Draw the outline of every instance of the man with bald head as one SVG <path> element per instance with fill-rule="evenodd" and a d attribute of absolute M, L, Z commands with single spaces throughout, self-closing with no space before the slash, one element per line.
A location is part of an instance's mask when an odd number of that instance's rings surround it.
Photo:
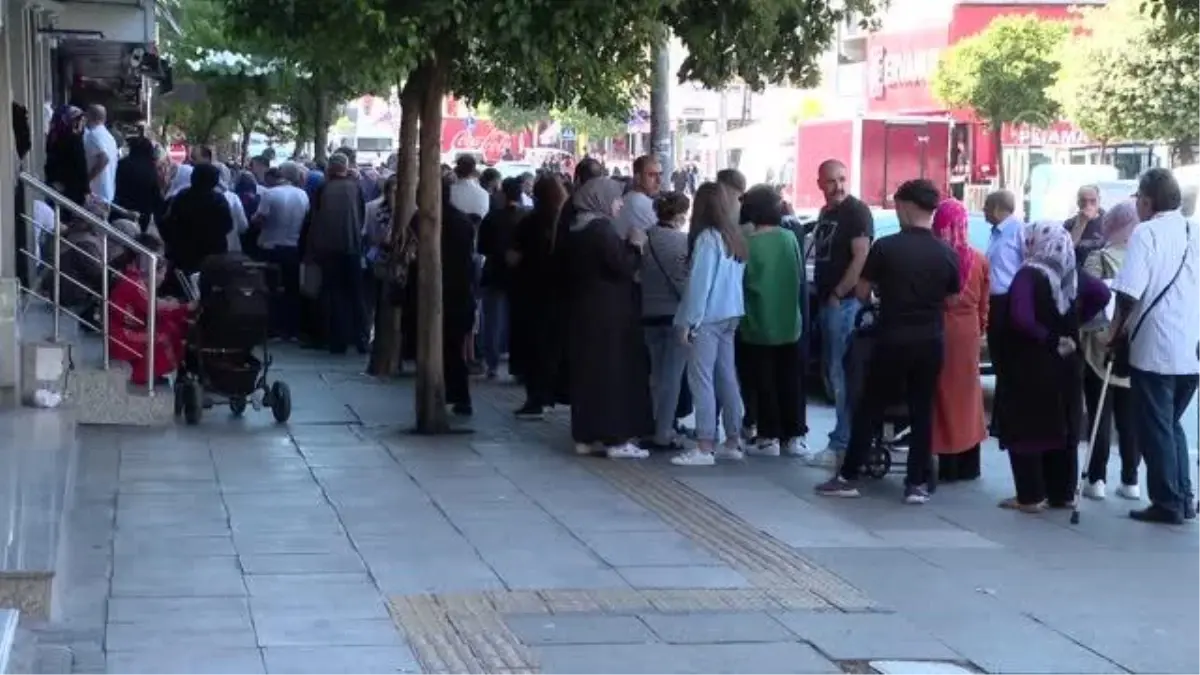
<path fill-rule="evenodd" d="M 814 264 L 814 282 L 818 303 L 818 321 L 821 332 L 822 360 L 836 408 L 837 421 L 826 449 L 810 457 L 811 464 L 836 468 L 848 445 L 851 426 L 851 406 L 848 400 L 843 362 L 849 343 L 856 315 L 861 305 L 854 293 L 874 235 L 873 217 L 870 209 L 863 201 L 847 193 L 848 172 L 844 162 L 830 158 L 819 165 L 817 181 L 826 203 L 820 212 L 813 232 L 812 257 Z"/>
<path fill-rule="evenodd" d="M 987 334 L 988 352 L 996 380 L 996 391 L 1004 386 L 1006 367 L 1008 363 L 1005 337 L 1009 310 L 1008 291 L 1014 277 L 1022 265 L 1024 257 L 1023 222 L 1016 214 L 1016 200 L 1014 194 L 1007 190 L 997 190 L 986 196 L 983 214 L 992 227 L 987 253 L 990 273 L 989 282 L 990 292 Z M 991 434 L 997 435 L 1001 417 L 1000 411 L 993 409 L 991 423 Z"/>
<path fill-rule="evenodd" d="M 115 199 L 116 183 L 116 172 L 119 153 L 116 140 L 106 127 L 106 110 L 102 105 L 89 105 L 86 111 L 86 129 L 83 135 L 84 146 L 88 169 L 88 177 L 91 192 L 106 203 L 110 203 Z"/>

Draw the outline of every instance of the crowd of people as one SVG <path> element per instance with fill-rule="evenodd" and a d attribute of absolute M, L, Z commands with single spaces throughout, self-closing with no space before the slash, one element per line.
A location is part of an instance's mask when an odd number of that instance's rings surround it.
<path fill-rule="evenodd" d="M 905 502 L 926 503 L 938 483 L 977 479 L 981 472 L 981 443 L 992 434 L 1010 459 L 1015 495 L 1000 506 L 1026 513 L 1073 506 L 1081 474 L 1077 450 L 1095 420 L 1101 432 L 1083 476 L 1083 495 L 1103 499 L 1113 419 L 1121 461 L 1119 497 L 1140 499 L 1138 464 L 1145 463 L 1151 506 L 1130 513 L 1139 520 L 1177 522 L 1196 517 L 1180 416 L 1196 391 L 1200 360 L 1200 288 L 1196 230 L 1180 213 L 1181 189 L 1167 169 L 1146 171 L 1133 200 L 1101 213 L 1094 188 L 1080 190 L 1080 214 L 1067 222 L 1022 223 L 1011 192 L 994 192 L 983 207 L 993 233 L 986 253 L 967 243 L 968 209 L 926 180 L 907 181 L 893 195 L 901 231 L 875 241 L 872 209 L 847 191 L 847 166 L 834 159 L 819 164 L 816 178 L 827 203 L 812 223 L 800 221 L 773 185 L 748 186 L 737 170 L 726 170 L 704 183 L 689 170 L 669 177 L 679 190 L 663 191 L 663 168 L 654 156 L 639 157 L 628 176 L 612 177 L 595 158 L 581 158 L 570 177 L 551 170 L 505 179 L 464 155 L 442 175 L 443 353 L 448 403 L 456 415 L 471 415 L 471 374 L 500 377 L 502 354 L 527 395 L 517 417 L 539 419 L 550 406 L 568 404 L 576 451 L 619 459 L 645 459 L 651 450 L 671 451 L 675 465 L 706 466 L 747 456 L 791 456 L 836 472 L 816 490 L 828 496 L 859 497 L 859 477 L 890 408 L 902 402 L 908 432 Z M 160 246 L 171 267 L 189 275 L 210 255 L 238 249 L 279 271 L 271 314 L 273 336 L 340 353 L 369 350 L 374 312 L 386 302 L 402 306 L 401 361 L 415 361 L 417 221 L 394 225 L 395 175 L 355 164 L 353 149 L 339 149 L 321 166 L 254 158 L 244 171 L 219 163 L 209 148 L 194 147 L 188 164 L 171 166 L 147 139 L 131 138 L 126 156 L 118 158 L 100 110 L 62 109 L 47 140 L 46 180 L 81 205 L 93 195 L 141 215 L 141 223 L 122 223 L 147 246 Z M 806 365 L 816 343 L 837 421 L 820 452 L 808 444 Z M 996 374 L 995 400 L 989 425 L 978 368 L 984 336 Z M 165 302 L 160 326 L 174 327 L 177 305 Z M 137 269 L 126 278 L 143 291 L 149 270 Z"/>

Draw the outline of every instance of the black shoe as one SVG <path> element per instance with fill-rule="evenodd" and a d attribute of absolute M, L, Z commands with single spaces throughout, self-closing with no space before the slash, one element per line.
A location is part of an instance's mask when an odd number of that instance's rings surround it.
<path fill-rule="evenodd" d="M 1189 498 L 1185 504 L 1183 516 L 1185 520 L 1195 520 L 1197 516 L 1197 504 L 1193 499 Z"/>
<path fill-rule="evenodd" d="M 471 405 L 467 404 L 454 404 L 452 407 L 452 413 L 457 416 L 464 417 L 469 417 L 473 415 L 473 409 Z"/>
<path fill-rule="evenodd" d="M 544 420 L 545 412 L 542 406 L 537 405 L 530 403 L 526 403 L 514 412 L 516 419 L 529 420 Z"/>
<path fill-rule="evenodd" d="M 1129 516 L 1133 519 L 1142 522 L 1177 525 L 1182 524 L 1184 519 L 1181 515 L 1162 507 L 1156 505 L 1152 505 L 1143 509 L 1130 511 Z"/>

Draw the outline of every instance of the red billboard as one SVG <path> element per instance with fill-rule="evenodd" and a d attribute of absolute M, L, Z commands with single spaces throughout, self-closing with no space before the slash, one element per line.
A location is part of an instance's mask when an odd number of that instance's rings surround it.
<path fill-rule="evenodd" d="M 487 163 L 494 163 L 501 160 L 506 149 L 510 150 L 513 157 L 521 158 L 526 147 L 530 146 L 530 134 L 526 132 L 514 134 L 497 129 L 487 120 L 459 117 L 445 117 L 442 122 L 441 141 L 441 152 L 447 153 L 457 150 L 469 150 L 482 153 Z"/>

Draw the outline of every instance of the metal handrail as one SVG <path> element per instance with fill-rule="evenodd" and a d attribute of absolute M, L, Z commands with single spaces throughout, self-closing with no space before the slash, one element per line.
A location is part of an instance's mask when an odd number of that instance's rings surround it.
<path fill-rule="evenodd" d="M 151 269 L 157 270 L 161 255 L 146 247 L 94 214 L 75 203 L 36 177 L 26 172 L 20 172 L 19 181 L 52 202 L 54 215 L 52 264 L 48 265 L 53 277 L 53 298 L 46 298 L 31 289 L 25 289 L 32 296 L 49 302 L 53 308 L 53 340 L 57 342 L 61 335 L 61 317 L 64 313 L 93 328 L 92 324 L 62 305 L 62 281 L 65 276 L 69 282 L 81 287 L 95 297 L 95 292 L 80 281 L 62 272 L 62 245 L 65 244 L 101 265 L 100 316 L 104 369 L 110 366 L 110 338 L 122 346 L 126 345 L 110 335 L 111 330 L 109 312 L 111 306 L 109 275 L 109 236 L 126 247 L 150 259 Z M 146 350 L 140 357 L 146 359 L 147 381 L 147 392 L 152 398 L 155 394 L 155 355 L 154 351 L 158 305 L 158 276 L 152 273 L 147 280 L 148 312 L 144 323 L 147 335 Z M 64 238 L 62 215 L 64 209 L 99 232 L 101 250 L 99 259 Z M 123 308 L 116 308 L 124 314 L 129 315 Z M 27 251 L 22 253 L 34 257 Z M 119 270 L 118 274 L 127 279 Z"/>

